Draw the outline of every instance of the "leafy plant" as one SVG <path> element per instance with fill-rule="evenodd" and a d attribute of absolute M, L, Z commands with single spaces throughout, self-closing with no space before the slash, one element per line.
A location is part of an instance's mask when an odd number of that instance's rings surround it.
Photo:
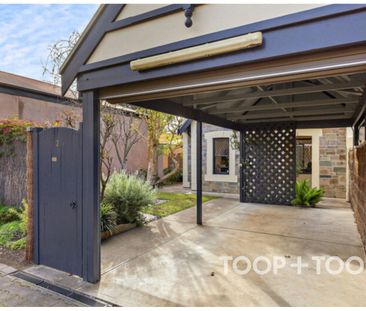
<path fill-rule="evenodd" d="M 295 205 L 302 206 L 306 206 L 308 207 L 313 206 L 321 200 L 324 194 L 324 190 L 322 189 L 315 188 L 311 188 L 308 180 L 305 180 L 301 181 L 297 181 L 296 184 L 296 195 L 295 199 L 292 200 L 292 203 L 295 207 Z"/>
<path fill-rule="evenodd" d="M 0 213 L 2 216 L 2 222 L 0 222 L 0 245 L 8 248 L 13 250 L 24 249 L 26 245 L 27 226 L 28 220 L 27 213 L 28 205 L 24 199 L 22 202 L 24 209 L 19 209 L 11 207 L 0 207 Z"/>
<path fill-rule="evenodd" d="M 24 231 L 24 227 L 22 223 L 22 221 L 18 220 L 17 221 L 13 221 L 0 226 L 0 245 L 12 249 L 17 249 L 24 248 L 25 246 L 25 242 L 26 232 Z M 19 240 L 23 240 L 20 243 Z"/>
<path fill-rule="evenodd" d="M 101 232 L 109 231 L 111 234 L 116 225 L 117 215 L 110 204 L 103 203 L 101 204 L 100 215 L 100 222 Z"/>
<path fill-rule="evenodd" d="M 141 212 L 142 207 L 144 207 L 154 203 L 156 199 L 156 192 L 149 183 L 133 175 L 129 176 L 122 172 L 120 173 L 114 173 L 111 177 L 106 187 L 104 199 L 103 203 L 111 206 L 117 215 L 117 224 L 130 223 L 141 224 L 144 222 L 144 218 Z"/>
<path fill-rule="evenodd" d="M 0 206 L 0 225 L 1 225 L 14 221 L 20 220 L 21 218 L 21 210 L 17 209 L 19 208 L 4 206 Z"/>
<path fill-rule="evenodd" d="M 4 119 L 0 121 L 0 147 L 2 147 L 0 151 L 0 157 L 9 157 L 14 155 L 14 143 L 19 141 L 20 142 L 26 142 L 26 131 L 27 127 L 36 127 L 34 126 L 40 127 L 41 125 L 29 121 L 14 119 Z"/>

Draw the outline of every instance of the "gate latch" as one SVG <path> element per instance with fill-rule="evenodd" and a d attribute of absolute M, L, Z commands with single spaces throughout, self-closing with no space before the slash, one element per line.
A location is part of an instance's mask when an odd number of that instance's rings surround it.
<path fill-rule="evenodd" d="M 73 209 L 77 208 L 77 206 L 78 206 L 76 201 L 72 201 L 70 204 L 70 207 Z"/>

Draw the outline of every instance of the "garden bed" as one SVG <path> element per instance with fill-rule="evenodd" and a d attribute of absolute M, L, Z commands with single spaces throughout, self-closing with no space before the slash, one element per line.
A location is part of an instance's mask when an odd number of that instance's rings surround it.
<path fill-rule="evenodd" d="M 0 246 L 0 263 L 11 266 L 17 269 L 22 269 L 30 265 L 30 264 L 26 262 L 25 257 L 25 250 L 12 250 L 2 246 Z"/>
<path fill-rule="evenodd" d="M 121 233 L 132 229 L 136 227 L 136 224 L 119 224 L 110 231 L 107 231 L 101 232 L 101 240 L 105 240 L 113 236 Z"/>

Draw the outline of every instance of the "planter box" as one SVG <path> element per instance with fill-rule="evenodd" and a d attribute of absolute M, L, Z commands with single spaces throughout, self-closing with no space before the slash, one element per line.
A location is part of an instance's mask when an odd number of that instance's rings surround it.
<path fill-rule="evenodd" d="M 101 240 L 104 240 L 110 237 L 121 233 L 132 229 L 136 227 L 136 224 L 119 224 L 121 225 L 117 225 L 112 231 L 112 232 L 107 231 L 101 232 Z"/>

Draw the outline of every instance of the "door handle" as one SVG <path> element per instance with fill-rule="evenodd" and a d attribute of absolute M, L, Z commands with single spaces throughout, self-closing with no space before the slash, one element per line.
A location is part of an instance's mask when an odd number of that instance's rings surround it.
<path fill-rule="evenodd" d="M 73 209 L 77 208 L 77 206 L 78 206 L 76 201 L 72 201 L 70 204 L 70 207 Z"/>

